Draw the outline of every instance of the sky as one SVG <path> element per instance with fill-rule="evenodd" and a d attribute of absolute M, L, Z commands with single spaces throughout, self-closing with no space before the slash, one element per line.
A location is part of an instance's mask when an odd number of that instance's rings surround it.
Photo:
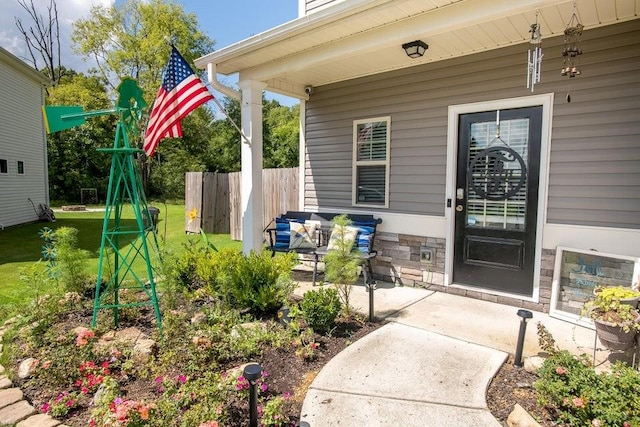
<path fill-rule="evenodd" d="M 215 49 L 220 49 L 241 40 L 297 18 L 299 0 L 174 0 L 184 6 L 185 11 L 196 13 L 200 27 L 211 39 L 215 40 Z M 93 5 L 112 5 L 115 0 L 56 0 L 60 25 L 60 33 L 62 48 L 62 65 L 80 71 L 85 71 L 94 65 L 90 62 L 85 62 L 73 53 L 71 46 L 72 23 L 78 19 L 87 17 Z M 15 24 L 15 17 L 21 18 L 26 28 L 33 23 L 17 0 L 0 0 L 0 45 L 21 59 L 28 59 L 28 54 L 23 39 Z M 27 3 L 32 1 L 38 11 L 46 16 L 50 0 L 23 0 Z M 299 101 L 268 92 L 267 97 L 275 99 L 285 105 L 291 105 Z M 237 82 L 237 77 L 221 77 L 221 81 L 230 86 Z"/>

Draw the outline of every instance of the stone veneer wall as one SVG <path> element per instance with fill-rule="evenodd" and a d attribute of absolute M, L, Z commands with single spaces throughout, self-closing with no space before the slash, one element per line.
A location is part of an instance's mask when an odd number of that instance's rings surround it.
<path fill-rule="evenodd" d="M 540 270 L 540 295 L 538 303 L 522 300 L 515 297 L 500 296 L 473 290 L 465 289 L 453 286 L 444 286 L 445 252 L 445 239 L 383 232 L 377 232 L 374 248 L 379 253 L 373 262 L 373 270 L 375 278 L 379 280 L 388 281 L 400 286 L 406 286 L 423 287 L 427 289 L 520 307 L 526 309 L 548 313 L 550 308 L 552 280 L 555 261 L 555 250 L 543 249 Z M 430 262 L 420 261 L 421 248 L 432 248 L 436 251 L 434 259 Z"/>

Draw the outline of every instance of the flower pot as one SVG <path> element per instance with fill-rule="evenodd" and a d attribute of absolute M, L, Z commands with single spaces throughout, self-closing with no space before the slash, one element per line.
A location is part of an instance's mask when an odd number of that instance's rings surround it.
<path fill-rule="evenodd" d="M 630 324 L 627 332 L 625 331 L 621 325 L 608 322 L 596 319 L 594 319 L 597 335 L 601 343 L 607 348 L 611 350 L 622 351 L 626 350 L 632 347 L 635 342 L 636 331 Z"/>
<path fill-rule="evenodd" d="M 635 297 L 631 298 L 624 298 L 620 299 L 620 301 L 621 303 L 631 305 L 634 309 L 639 307 L 638 306 L 640 301 L 640 297 Z"/>

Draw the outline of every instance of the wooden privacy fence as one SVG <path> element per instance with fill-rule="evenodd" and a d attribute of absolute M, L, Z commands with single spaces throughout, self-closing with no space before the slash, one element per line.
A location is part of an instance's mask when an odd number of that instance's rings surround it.
<path fill-rule="evenodd" d="M 232 239 L 241 241 L 242 235 L 241 225 L 242 221 L 241 202 L 241 172 L 228 173 L 188 172 L 185 177 L 185 232 L 199 233 L 201 227 L 206 233 L 230 234 Z M 298 177 L 299 172 L 298 168 L 284 168 L 280 169 L 264 169 L 262 173 L 263 185 L 263 229 L 277 216 L 289 210 L 298 210 Z M 196 217 L 192 220 L 189 214 L 195 207 Z"/>

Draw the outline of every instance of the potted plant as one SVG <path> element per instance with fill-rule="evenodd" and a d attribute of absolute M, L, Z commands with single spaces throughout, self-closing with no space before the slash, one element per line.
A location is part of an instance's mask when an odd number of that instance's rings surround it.
<path fill-rule="evenodd" d="M 637 309 L 637 304 L 640 297 L 639 291 L 619 286 L 612 287 L 601 287 L 594 290 L 594 298 L 586 303 L 583 310 L 594 322 L 598 336 L 603 345 L 612 350 L 626 350 L 634 344 L 635 337 L 640 329 L 640 315 Z"/>

